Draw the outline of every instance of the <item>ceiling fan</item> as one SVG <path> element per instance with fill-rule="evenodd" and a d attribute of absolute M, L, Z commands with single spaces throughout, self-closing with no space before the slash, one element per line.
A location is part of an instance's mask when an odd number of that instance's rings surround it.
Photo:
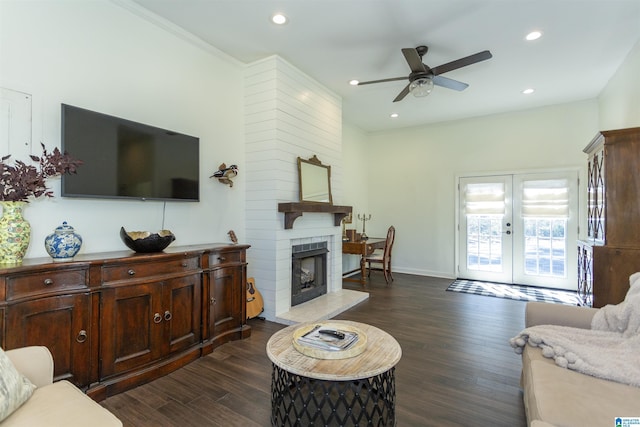
<path fill-rule="evenodd" d="M 358 85 L 404 80 L 408 79 L 409 83 L 405 87 L 398 95 L 393 102 L 401 101 L 407 94 L 411 93 L 415 96 L 419 97 L 428 95 L 431 91 L 434 85 L 440 86 L 459 91 L 466 89 L 468 84 L 441 76 L 441 74 L 492 58 L 492 54 L 487 50 L 432 68 L 423 64 L 422 59 L 428 50 L 428 46 L 419 46 L 415 48 L 403 48 L 402 52 L 411 70 L 410 76 L 384 79 L 363 82 L 359 82 Z"/>

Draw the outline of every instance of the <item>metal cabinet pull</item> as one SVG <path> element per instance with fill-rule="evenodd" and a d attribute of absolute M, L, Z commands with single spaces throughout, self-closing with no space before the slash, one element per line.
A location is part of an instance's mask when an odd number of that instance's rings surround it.
<path fill-rule="evenodd" d="M 182 265 L 183 269 L 184 268 L 188 267 L 188 263 L 187 262 L 183 262 Z"/>
<path fill-rule="evenodd" d="M 129 274 L 127 275 L 133 276 L 137 273 L 134 272 L 136 271 L 132 269 L 129 269 L 127 273 Z"/>
<path fill-rule="evenodd" d="M 53 285 L 54 281 L 52 279 L 48 278 L 44 280 L 44 285 L 49 286 Z"/>
<path fill-rule="evenodd" d="M 81 330 L 78 334 L 76 338 L 76 341 L 79 343 L 84 343 L 87 339 L 87 333 L 85 330 Z"/>
<path fill-rule="evenodd" d="M 167 321 L 171 320 L 172 316 L 171 312 L 167 310 L 168 311 L 165 311 L 164 315 L 164 319 Z"/>
<path fill-rule="evenodd" d="M 218 259 L 221 263 L 222 262 L 226 261 L 226 257 L 220 256 L 219 255 Z"/>
<path fill-rule="evenodd" d="M 155 313 L 153 319 L 154 323 L 158 324 L 159 323 L 162 321 L 162 317 L 159 313 Z"/>
<path fill-rule="evenodd" d="M 210 300 L 210 304 L 212 305 L 216 304 L 216 299 L 213 297 L 211 297 Z"/>

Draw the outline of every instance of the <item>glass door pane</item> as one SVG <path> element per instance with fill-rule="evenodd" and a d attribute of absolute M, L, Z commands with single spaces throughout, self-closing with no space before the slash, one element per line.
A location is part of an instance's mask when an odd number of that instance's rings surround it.
<path fill-rule="evenodd" d="M 467 215 L 467 252 L 466 263 L 467 269 L 477 271 L 483 271 L 502 272 L 504 267 L 502 256 L 502 215 Z"/>
<path fill-rule="evenodd" d="M 469 279 L 510 283 L 512 279 L 511 220 L 511 176 L 495 176 L 491 177 L 460 178 L 460 221 L 459 225 L 460 249 L 459 277 Z"/>
<path fill-rule="evenodd" d="M 564 289 L 577 289 L 575 246 L 577 237 L 578 198 L 577 173 L 573 172 L 552 173 L 514 175 L 513 187 L 519 190 L 514 192 L 514 218 L 516 224 L 520 224 L 524 234 L 514 234 L 514 283 Z"/>

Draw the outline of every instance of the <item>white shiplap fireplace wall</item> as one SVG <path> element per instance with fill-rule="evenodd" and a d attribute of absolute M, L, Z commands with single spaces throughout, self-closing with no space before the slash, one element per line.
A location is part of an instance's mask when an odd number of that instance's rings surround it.
<path fill-rule="evenodd" d="M 342 287 L 341 228 L 333 225 L 333 214 L 307 213 L 296 219 L 292 229 L 284 230 L 284 214 L 278 212 L 278 202 L 299 202 L 297 157 L 310 158 L 315 154 L 323 163 L 331 166 L 331 184 L 334 204 L 343 204 L 342 196 L 342 110 L 340 98 L 278 56 L 274 56 L 248 65 L 245 76 L 245 122 L 246 164 L 241 173 L 245 173 L 247 194 L 246 205 L 246 241 L 252 246 L 247 254 L 249 277 L 255 277 L 257 289 L 261 292 L 265 305 L 264 317 L 268 320 L 277 320 L 278 315 L 290 310 L 291 290 L 291 247 L 295 244 L 327 240 L 328 245 L 328 293 L 339 291 Z"/>

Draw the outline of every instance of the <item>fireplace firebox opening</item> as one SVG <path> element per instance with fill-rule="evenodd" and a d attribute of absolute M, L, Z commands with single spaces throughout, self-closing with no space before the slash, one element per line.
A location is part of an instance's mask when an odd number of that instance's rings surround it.
<path fill-rule="evenodd" d="M 291 307 L 311 300 L 327 293 L 327 253 L 329 252 L 327 248 L 327 242 L 318 242 L 316 243 L 304 244 L 292 246 Z"/>

